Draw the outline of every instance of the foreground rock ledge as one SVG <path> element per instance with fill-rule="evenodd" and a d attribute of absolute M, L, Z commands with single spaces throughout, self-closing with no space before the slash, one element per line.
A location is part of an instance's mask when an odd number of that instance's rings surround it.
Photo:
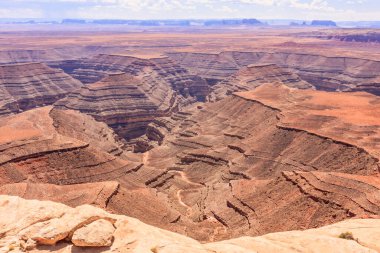
<path fill-rule="evenodd" d="M 244 252 L 248 253 L 255 252 L 378 252 L 380 248 L 380 219 L 353 219 L 317 229 L 313 229 L 302 231 L 293 231 L 269 234 L 258 237 L 243 237 L 214 243 L 202 244 L 188 237 L 147 225 L 136 219 L 124 216 L 110 214 L 101 209 L 87 205 L 72 208 L 62 204 L 48 201 L 28 200 L 12 196 L 0 195 L 0 252 L 91 252 L 186 252 L 215 252 L 219 253 Z M 351 232 L 355 240 L 340 239 L 339 235 L 346 232 Z M 88 247 L 97 247 L 92 249 Z"/>

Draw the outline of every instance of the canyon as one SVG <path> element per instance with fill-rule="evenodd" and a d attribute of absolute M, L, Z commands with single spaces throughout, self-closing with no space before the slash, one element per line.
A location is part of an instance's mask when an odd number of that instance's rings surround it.
<path fill-rule="evenodd" d="M 337 37 L 361 33 L 358 29 L 346 30 L 335 28 L 227 28 L 210 27 L 206 29 L 190 28 L 176 31 L 151 28 L 123 31 L 60 31 L 42 32 L 44 41 L 28 32 L 13 31 L 6 34 L 8 42 L 0 41 L 0 165 L 0 251 L 70 252 L 312 252 L 316 249 L 325 252 L 376 252 L 380 249 L 377 241 L 380 210 L 380 74 L 378 43 L 350 39 L 326 38 L 325 34 L 335 33 Z M 346 240 L 338 237 L 345 232 L 352 232 L 355 240 Z"/>
<path fill-rule="evenodd" d="M 278 52 L 274 53 L 270 52 L 248 52 L 232 51 L 230 52 L 222 52 L 218 54 L 186 53 L 170 53 L 169 56 L 175 60 L 181 65 L 193 71 L 213 84 L 224 79 L 243 67 L 252 64 L 275 64 L 280 67 L 289 68 L 303 80 L 313 85 L 319 90 L 334 91 L 366 91 L 378 95 L 380 94 L 378 89 L 379 83 L 377 74 L 380 68 L 380 61 L 349 57 L 328 57 L 321 55 L 298 53 Z"/>
<path fill-rule="evenodd" d="M 0 65 L 0 76 L 1 80 L 0 87 L 0 100 L 0 116 L 13 114 L 41 106 L 50 105 L 62 98 L 70 92 L 82 86 L 81 82 L 64 73 L 62 70 L 52 69 L 42 63 L 23 63 L 19 64 Z"/>

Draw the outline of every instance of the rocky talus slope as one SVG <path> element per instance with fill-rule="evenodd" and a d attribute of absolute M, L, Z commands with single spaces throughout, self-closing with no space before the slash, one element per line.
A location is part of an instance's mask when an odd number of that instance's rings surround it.
<path fill-rule="evenodd" d="M 253 64 L 275 64 L 280 67 L 287 68 L 295 74 L 298 74 L 301 79 L 311 84 L 320 90 L 333 91 L 366 91 L 380 96 L 380 85 L 379 81 L 380 61 L 349 57 L 328 57 L 321 55 L 281 52 L 243 52 L 231 51 L 217 54 L 195 53 L 168 53 L 169 57 L 173 59 L 183 67 L 195 74 L 205 78 L 212 85 L 230 76 L 243 67 Z"/>
<path fill-rule="evenodd" d="M 270 234 L 258 237 L 242 237 L 226 241 L 204 244 L 184 236 L 147 225 L 136 219 L 124 216 L 110 214 L 100 209 L 87 205 L 71 208 L 62 204 L 47 201 L 27 200 L 16 197 L 0 195 L 0 252 L 106 252 L 167 253 L 171 252 L 228 253 L 234 252 L 239 253 L 251 253 L 262 252 L 266 253 L 283 252 L 344 252 L 367 253 L 379 251 L 380 221 L 376 219 L 355 219 L 342 222 L 325 227 L 303 231 L 293 231 Z M 351 233 L 353 237 L 351 240 L 338 237 L 344 233 Z"/>
<path fill-rule="evenodd" d="M 249 65 L 246 67 L 241 68 L 241 69 L 231 76 L 219 82 L 211 88 L 212 90 L 209 96 L 211 101 L 219 100 L 235 92 L 252 90 L 261 85 L 270 83 L 273 84 L 283 84 L 292 87 L 302 89 L 314 89 L 313 85 L 310 84 L 303 80 L 297 75 L 274 64 L 266 64 L 262 65 Z"/>
<path fill-rule="evenodd" d="M 64 73 L 63 70 L 53 69 L 42 63 L 22 63 L 24 64 L 1 65 L 0 68 L 0 116 L 7 115 L 14 113 L 18 113 L 26 110 L 45 105 L 50 105 L 63 97 L 70 92 L 82 86 L 81 82 Z"/>

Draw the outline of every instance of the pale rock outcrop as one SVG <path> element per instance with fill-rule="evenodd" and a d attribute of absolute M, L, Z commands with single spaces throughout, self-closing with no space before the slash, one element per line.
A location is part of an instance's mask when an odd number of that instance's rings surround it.
<path fill-rule="evenodd" d="M 274 233 L 258 237 L 242 237 L 226 241 L 204 244 L 184 236 L 147 225 L 136 219 L 123 216 L 110 214 L 100 209 L 90 206 L 82 206 L 75 208 L 71 208 L 62 204 L 47 201 L 27 200 L 12 196 L 0 195 L 0 252 L 100 252 L 171 253 L 186 252 L 199 253 L 252 253 L 261 252 L 266 253 L 283 252 L 287 253 L 304 252 L 317 252 L 374 253 L 380 251 L 380 219 L 353 219 L 317 229 Z M 354 240 L 340 239 L 339 234 L 350 231 L 354 237 Z"/>
<path fill-rule="evenodd" d="M 113 235 L 115 229 L 112 223 L 108 221 L 103 219 L 99 219 L 75 231 L 72 238 L 73 245 L 84 247 L 99 247 L 110 246 L 112 245 Z"/>

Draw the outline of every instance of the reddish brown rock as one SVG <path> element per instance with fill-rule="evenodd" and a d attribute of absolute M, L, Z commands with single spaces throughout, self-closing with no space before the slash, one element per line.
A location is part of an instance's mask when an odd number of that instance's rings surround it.
<path fill-rule="evenodd" d="M 97 122 L 89 116 L 72 111 L 65 111 L 53 110 L 50 106 L 25 112 L 14 116 L 3 118 L 0 124 L 0 145 L 2 152 L 0 156 L 0 169 L 1 173 L 0 184 L 16 183 L 25 181 L 30 182 L 61 184 L 73 184 L 112 180 L 140 165 L 120 158 L 122 144 L 115 139 L 115 134 L 105 124 Z M 70 118 L 72 120 L 64 120 Z"/>
<path fill-rule="evenodd" d="M 63 97 L 70 92 L 82 86 L 81 82 L 64 73 L 63 70 L 53 69 L 41 63 L 24 63 L 22 64 L 4 65 L 0 66 L 0 116 L 7 115 L 46 105 L 50 105 Z"/>
<path fill-rule="evenodd" d="M 74 184 L 113 180 L 121 185 L 107 201 L 106 208 L 117 213 L 130 215 L 150 224 L 184 234 L 203 241 L 213 241 L 245 235 L 260 235 L 271 232 L 318 227 L 353 217 L 373 217 L 379 215 L 379 204 L 377 200 L 379 164 L 376 142 L 370 142 L 378 137 L 377 96 L 361 93 L 329 93 L 316 91 L 292 89 L 285 86 L 262 85 L 253 91 L 235 94 L 219 101 L 161 118 L 167 127 L 160 145 L 143 154 L 135 154 L 122 151 L 122 145 L 106 125 L 76 111 L 44 108 L 29 111 L 6 119 L 1 127 L 4 133 L 12 129 L 14 135 L 1 136 L 3 150 L 2 183 L 33 182 L 70 185 L 75 190 Z M 48 238 L 46 243 L 53 243 L 71 232 L 63 229 L 61 234 L 34 238 Z M 74 152 L 65 145 L 80 146 Z M 347 106 L 347 101 L 355 101 L 356 105 Z M 36 191 L 33 196 L 44 196 Z M 35 153 L 47 147 L 51 149 Z M 49 145 L 40 145 L 48 140 Z M 343 128 L 345 135 L 340 134 Z"/>
<path fill-rule="evenodd" d="M 97 120 L 105 123 L 111 127 L 121 136 L 128 140 L 138 137 L 145 134 L 147 125 L 157 117 L 169 116 L 173 110 L 177 110 L 178 104 L 176 93 L 168 86 L 156 84 L 155 82 L 148 82 L 137 77 L 126 74 L 112 74 L 101 81 L 84 87 L 77 91 L 72 93 L 66 98 L 57 102 L 54 106 L 58 108 L 77 110 L 92 116 Z"/>
<path fill-rule="evenodd" d="M 204 101 L 209 92 L 209 87 L 204 79 L 191 73 L 179 65 L 174 61 L 167 57 L 151 58 L 140 58 L 129 56 L 113 54 L 102 54 L 91 58 L 80 60 L 67 61 L 52 63 L 50 65 L 62 69 L 67 73 L 84 83 L 94 83 L 99 81 L 109 75 L 122 72 L 136 76 L 143 76 L 147 82 L 152 82 L 156 85 L 164 85 L 171 88 L 179 94 L 185 97 L 190 97 L 196 100 Z"/>
<path fill-rule="evenodd" d="M 275 52 L 269 51 L 243 52 L 235 51 L 222 52 L 218 54 L 196 53 L 168 53 L 169 57 L 173 59 L 183 67 L 200 76 L 208 80 L 210 84 L 214 84 L 230 76 L 243 67 L 253 64 L 273 64 L 290 70 L 293 74 L 297 74 L 300 78 L 314 86 L 319 90 L 334 91 L 354 91 L 356 90 L 367 91 L 376 95 L 380 94 L 380 86 L 378 76 L 380 69 L 380 62 L 375 60 L 351 56 L 338 57 L 336 56 L 327 56 L 311 53 L 301 53 L 279 50 Z"/>
<path fill-rule="evenodd" d="M 295 74 L 288 70 L 281 68 L 274 64 L 266 64 L 262 65 L 250 65 L 241 69 L 231 76 L 221 81 L 216 85 L 212 87 L 212 91 L 210 95 L 210 100 L 219 100 L 235 92 L 252 90 L 261 85 L 270 83 L 273 84 L 282 84 L 286 85 L 290 87 L 302 89 L 313 89 L 314 87 L 310 84 L 305 81 L 301 80 L 299 76 Z"/>
<path fill-rule="evenodd" d="M 379 135 L 378 131 L 377 96 L 360 93 L 331 93 L 316 91 L 292 89 L 285 86 L 264 85 L 251 92 L 239 93 L 216 102 L 207 104 L 197 111 L 185 114 L 172 120 L 173 126 L 163 139 L 161 145 L 144 154 L 142 159 L 144 164 L 137 172 L 130 174 L 131 181 L 143 181 L 150 188 L 154 188 L 171 203 L 172 207 L 182 215 L 176 223 L 178 227 L 187 227 L 194 223 L 199 223 L 197 231 L 185 230 L 187 235 L 203 240 L 216 240 L 243 235 L 255 235 L 284 230 L 309 228 L 325 225 L 351 217 L 366 217 L 380 214 L 379 204 L 374 198 L 379 189 L 377 184 L 369 184 L 370 181 L 376 182 L 379 172 L 379 157 L 376 139 Z M 210 226 L 215 228 L 205 237 Z M 315 175 L 321 177 L 322 182 L 314 179 Z M 304 176 L 299 176 L 297 172 L 305 172 Z M 326 180 L 334 177 L 335 182 Z M 116 204 L 111 201 L 110 209 Z M 357 191 L 351 191 L 356 184 Z M 318 170 L 322 174 L 313 174 Z M 339 180 L 340 187 L 335 187 Z M 346 102 L 351 101 L 350 107 Z"/>

